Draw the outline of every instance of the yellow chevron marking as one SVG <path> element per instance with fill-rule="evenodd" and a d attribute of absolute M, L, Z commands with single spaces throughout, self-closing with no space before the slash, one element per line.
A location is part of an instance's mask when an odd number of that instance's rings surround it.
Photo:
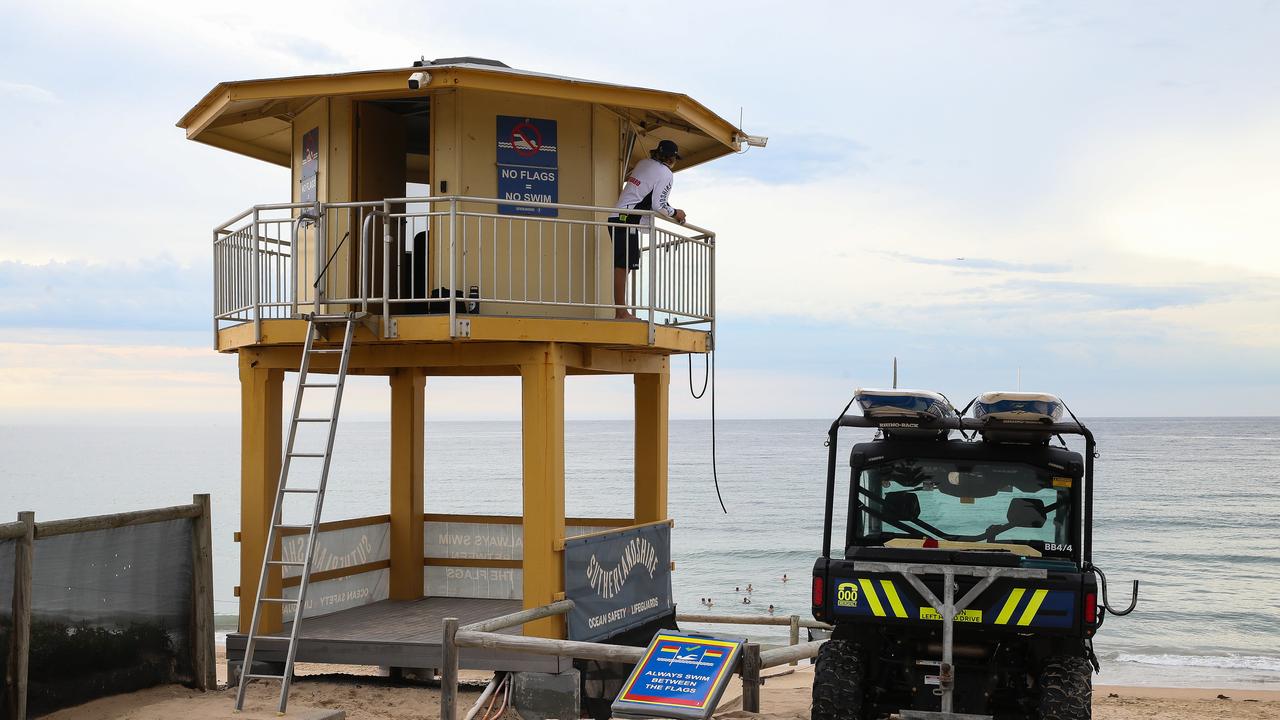
<path fill-rule="evenodd" d="M 885 617 L 885 612 L 870 580 L 863 578 L 858 581 L 863 591 L 863 593 L 874 615 L 878 617 Z"/>
<path fill-rule="evenodd" d="M 1048 592 L 1047 590 L 1041 589 L 1034 592 L 1027 606 L 1018 621 L 1018 626 L 1028 626 L 1033 620 Z"/>
<path fill-rule="evenodd" d="M 1025 592 L 1024 588 L 1015 588 L 1012 592 L 995 620 L 995 624 L 1002 625 L 1006 624 L 1019 604 Z"/>
<path fill-rule="evenodd" d="M 882 589 L 897 618 L 907 618 L 907 614 L 892 582 L 887 579 L 882 579 L 880 582 Z"/>

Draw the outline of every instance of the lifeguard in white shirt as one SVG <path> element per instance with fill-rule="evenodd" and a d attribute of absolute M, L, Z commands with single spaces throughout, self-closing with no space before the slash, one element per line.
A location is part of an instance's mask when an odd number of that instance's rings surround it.
<path fill-rule="evenodd" d="M 621 193 L 615 206 L 620 212 L 609 221 L 626 225 L 638 225 L 645 215 L 637 213 L 627 213 L 626 210 L 652 210 L 681 224 L 686 220 L 685 212 L 670 205 L 669 199 L 674 180 L 672 166 L 680 157 L 677 144 L 669 140 L 662 140 L 650 154 L 650 158 L 641 160 L 627 176 Z M 614 290 L 615 318 L 637 320 L 626 306 L 625 292 L 628 273 L 638 268 L 640 251 L 637 230 L 616 225 L 612 230 L 614 250 Z"/>

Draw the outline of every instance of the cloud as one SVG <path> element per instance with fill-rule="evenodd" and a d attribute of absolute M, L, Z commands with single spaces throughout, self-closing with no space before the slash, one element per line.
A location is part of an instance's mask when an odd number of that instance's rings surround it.
<path fill-rule="evenodd" d="M 1067 304 L 1078 312 L 1097 309 L 1118 310 L 1152 310 L 1161 308 L 1197 306 L 1219 302 L 1240 294 L 1249 294 L 1237 283 L 1191 283 L 1162 286 L 1147 286 L 1124 283 L 1049 281 L 1039 280 L 1007 280 L 992 287 L 991 293 L 1018 297 L 1021 302 L 1033 302 L 1037 304 Z M 1273 285 L 1280 289 L 1280 281 Z"/>
<path fill-rule="evenodd" d="M 0 80 L 0 97 L 6 97 L 15 102 L 27 102 L 41 104 L 50 104 L 59 102 L 59 98 L 51 91 L 36 85 Z"/>
<path fill-rule="evenodd" d="M 979 257 L 934 258 L 914 256 L 883 250 L 884 255 L 915 264 L 944 266 L 962 270 L 989 270 L 1022 273 L 1050 274 L 1065 273 L 1071 269 L 1070 265 L 1059 263 L 1019 263 Z"/>
<path fill-rule="evenodd" d="M 92 263 L 77 261 L 34 264 L 12 261 L 0 261 L 0 305 L 7 310 L 0 318 L 0 327 L 161 330 L 190 330 L 208 326 L 212 313 L 212 283 L 209 266 L 186 267 L 166 258 L 128 262 Z"/>
<path fill-rule="evenodd" d="M 829 133 L 771 132 L 768 127 L 755 127 L 747 123 L 747 132 L 769 135 L 768 147 L 761 149 L 752 148 L 742 153 L 724 158 L 707 167 L 709 174 L 716 176 L 748 178 L 772 184 L 802 184 L 811 182 L 816 178 L 841 177 L 868 171 L 874 159 L 872 150 L 851 137 Z"/>
<path fill-rule="evenodd" d="M 31 69 L 0 83 L 0 132 L 15 138 L 0 174 L 0 326 L 51 339 L 30 367 L 19 349 L 3 357 L 27 377 L 32 409 L 43 392 L 58 403 L 147 403 L 175 411 L 201 401 L 234 413 L 235 373 L 227 358 L 207 353 L 210 307 L 209 228 L 248 205 L 287 198 L 288 171 L 186 141 L 172 122 L 217 81 L 402 65 L 419 56 L 487 55 L 525 68 L 684 91 L 731 120 L 744 105 L 747 131 L 771 136 L 770 145 L 678 175 L 675 200 L 717 233 L 722 400 L 728 415 L 825 414 L 826 399 L 867 378 L 883 377 L 889 354 L 940 386 L 986 389 L 1023 371 L 1095 396 L 1123 415 L 1122 399 L 1184 379 L 1231 375 L 1263 397 L 1276 391 L 1263 368 L 1280 366 L 1280 244 L 1274 241 L 1280 222 L 1280 118 L 1275 79 L 1254 69 L 1276 65 L 1273 24 L 1249 8 L 1185 6 L 1154 14 L 1146 6 L 981 5 L 946 11 L 824 3 L 821 27 L 766 13 L 745 16 L 737 33 L 713 32 L 638 65 L 616 52 L 617 34 L 597 30 L 612 19 L 608 8 L 555 2 L 548 8 L 580 42 L 556 45 L 531 40 L 523 17 L 482 1 L 443 12 L 421 5 L 383 6 L 373 14 L 334 0 L 316 0 L 303 24 L 294 7 L 241 1 L 199 7 L 126 0 L 120 3 L 30 4 L 14 8 L 0 32 L 0 65 Z M 507 380 L 439 380 L 430 385 L 440 409 L 477 418 L 516 414 Z M 631 394 L 625 380 L 571 382 L 584 413 L 626 412 Z M 362 381 L 350 407 L 383 418 L 385 381 Z M 171 402 L 129 364 L 174 370 Z M 725 6 L 681 7 L 687 25 L 715 27 Z M 49 113 L 45 102 L 73 99 L 76 113 Z M 740 39 L 768 36 L 769 53 Z M 183 387 L 222 384 L 205 396 Z M 134 357 L 103 347 L 138 347 Z M 96 82 L 79 79 L 91 62 Z M 194 340 L 168 337 L 194 328 Z"/>

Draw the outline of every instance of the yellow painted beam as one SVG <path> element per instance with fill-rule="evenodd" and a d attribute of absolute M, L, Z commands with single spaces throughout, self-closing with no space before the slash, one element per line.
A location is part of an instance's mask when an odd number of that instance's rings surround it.
<path fill-rule="evenodd" d="M 265 145 L 232 138 L 212 131 L 207 131 L 194 140 L 205 144 L 256 159 L 262 160 L 278 166 L 289 167 L 291 160 L 290 153 L 277 151 Z M 286 126 L 285 131 L 289 131 Z"/>
<path fill-rule="evenodd" d="M 365 346 L 395 347 L 419 342 L 450 343 L 460 347 L 473 344 L 500 342 L 553 342 L 610 346 L 615 349 L 628 347 L 652 354 L 707 352 L 707 333 L 703 331 L 662 326 L 655 327 L 655 344 L 649 346 L 646 323 L 594 320 L 478 316 L 471 318 L 472 333 L 470 338 L 449 338 L 447 316 L 413 316 L 398 318 L 398 337 L 382 341 L 361 328 L 355 339 L 358 357 L 352 357 L 353 367 L 360 366 L 359 349 Z M 306 322 L 302 320 L 264 320 L 262 324 L 263 338 L 261 346 L 302 344 L 305 340 Z M 221 330 L 218 337 L 219 350 L 227 352 L 255 345 L 252 324 L 244 324 Z"/>
<path fill-rule="evenodd" d="M 572 370 L 580 370 L 606 374 L 628 374 L 661 372 L 668 367 L 668 359 L 666 355 L 651 353 L 595 347 L 588 345 L 569 345 L 564 347 L 565 364 Z"/>
<path fill-rule="evenodd" d="M 634 492 L 634 517 L 637 524 L 667 519 L 668 491 L 668 452 L 669 372 L 664 368 L 663 373 L 635 374 L 634 379 L 634 403 L 635 407 L 634 444 L 635 469 Z"/>
<path fill-rule="evenodd" d="M 421 368 L 427 376 L 520 376 L 520 366 L 540 358 L 540 343 L 387 344 L 364 345 L 353 348 L 350 373 L 354 375 L 391 374 L 401 367 Z M 569 374 L 628 374 L 665 372 L 669 365 L 668 356 L 648 352 L 621 350 L 578 345 L 561 345 L 563 359 Z M 301 361 L 301 346 L 281 346 L 245 348 L 239 352 L 263 368 L 295 369 Z M 312 360 L 312 368 L 320 373 L 336 369 L 336 358 L 318 357 Z"/>
<path fill-rule="evenodd" d="M 241 486 L 240 573 L 239 632 L 248 632 L 253 611 L 280 472 L 282 453 L 282 418 L 283 370 L 255 367 L 242 355 L 239 370 L 241 389 Z M 269 604 L 263 607 L 259 630 L 264 633 L 277 632 L 281 627 L 281 605 Z M 280 567 L 274 566 L 269 574 L 268 597 L 280 597 L 281 589 Z"/>
<path fill-rule="evenodd" d="M 423 557 L 424 553 L 424 404 L 425 374 L 418 368 L 401 368 L 391 374 L 390 522 L 390 571 L 389 600 L 413 600 L 422 597 L 424 589 Z"/>
<path fill-rule="evenodd" d="M 194 107 L 185 114 L 176 125 L 185 130 L 188 139 L 192 139 L 211 125 L 225 110 L 232 100 L 226 83 L 219 83 Z"/>
<path fill-rule="evenodd" d="M 564 494 L 564 388 L 565 370 L 559 347 L 553 343 L 546 343 L 542 361 L 522 365 L 523 525 L 523 606 L 529 608 L 553 602 L 556 594 L 564 592 L 563 553 L 555 548 L 563 540 L 565 529 Z M 561 615 L 525 624 L 524 634 L 529 636 L 564 638 L 564 621 Z"/>

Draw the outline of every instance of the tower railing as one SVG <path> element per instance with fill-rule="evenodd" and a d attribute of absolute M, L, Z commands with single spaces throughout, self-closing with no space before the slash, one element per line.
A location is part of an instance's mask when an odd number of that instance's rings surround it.
<path fill-rule="evenodd" d="M 714 326 L 715 233 L 689 224 L 679 225 L 652 211 L 627 211 L 639 224 L 618 223 L 615 208 L 462 196 L 392 198 L 367 202 L 269 204 L 253 206 L 213 230 L 215 345 L 218 330 L 252 322 L 255 342 L 261 342 L 263 320 L 294 318 L 305 312 L 365 312 L 382 318 L 382 337 L 395 337 L 397 317 L 412 315 L 448 315 L 451 337 L 466 336 L 472 316 L 500 315 L 580 319 L 612 319 L 621 310 L 648 324 L 652 343 L 654 326 L 675 326 L 710 331 Z M 632 232 L 639 250 L 621 304 L 614 300 L 614 238 Z"/>

